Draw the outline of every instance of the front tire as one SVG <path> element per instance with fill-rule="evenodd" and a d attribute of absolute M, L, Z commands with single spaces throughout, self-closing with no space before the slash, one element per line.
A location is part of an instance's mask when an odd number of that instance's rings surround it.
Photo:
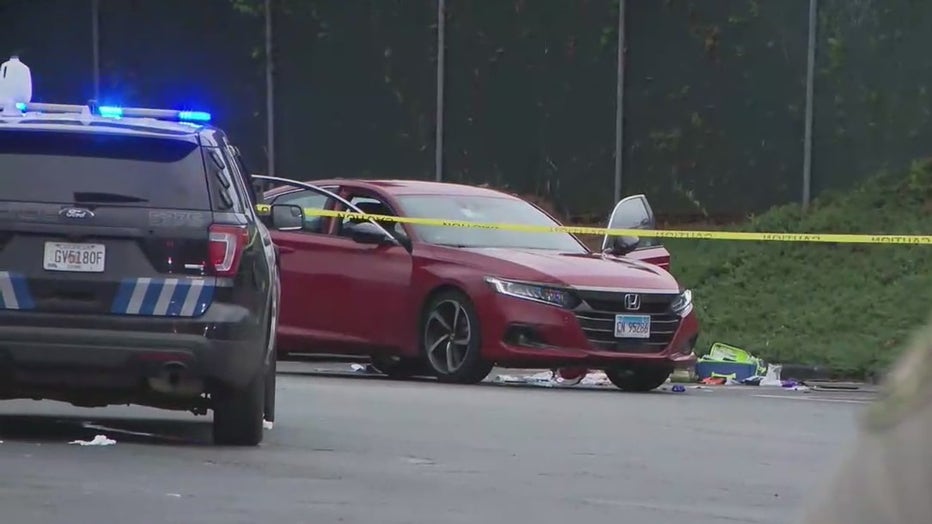
<path fill-rule="evenodd" d="M 605 371 L 606 375 L 615 386 L 624 391 L 631 392 L 649 392 L 661 386 L 669 378 L 673 371 L 672 367 L 666 366 L 631 366 L 631 367 L 607 369 Z"/>
<path fill-rule="evenodd" d="M 421 322 L 421 337 L 422 353 L 430 371 L 440 382 L 464 384 L 473 384 L 481 382 L 491 371 L 493 364 L 483 360 L 481 354 L 481 342 L 479 321 L 474 307 L 468 297 L 461 292 L 450 290 L 436 295 L 428 304 Z"/>

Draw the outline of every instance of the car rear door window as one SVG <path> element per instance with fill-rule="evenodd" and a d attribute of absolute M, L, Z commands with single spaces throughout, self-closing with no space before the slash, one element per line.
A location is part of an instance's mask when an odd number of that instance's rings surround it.
<path fill-rule="evenodd" d="M 197 143 L 180 139 L 95 133 L 34 131 L 0 131 L 0 200 L 48 203 L 125 205 L 141 207 L 199 210 L 210 210 L 210 202 L 203 155 Z"/>

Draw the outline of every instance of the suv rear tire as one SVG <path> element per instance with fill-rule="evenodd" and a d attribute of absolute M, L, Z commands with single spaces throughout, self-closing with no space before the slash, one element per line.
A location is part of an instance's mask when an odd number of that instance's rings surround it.
<path fill-rule="evenodd" d="M 224 388 L 214 396 L 213 440 L 216 445 L 244 446 L 257 446 L 263 439 L 263 424 L 265 412 L 266 376 L 266 371 L 262 370 L 245 388 Z"/>
<path fill-rule="evenodd" d="M 270 356 L 271 361 L 268 369 L 266 373 L 264 400 L 264 420 L 270 422 L 275 422 L 276 395 L 277 379 L 277 356 L 274 349 Z"/>
<path fill-rule="evenodd" d="M 673 372 L 673 368 L 668 366 L 648 366 L 633 366 L 621 368 L 605 369 L 606 375 L 615 386 L 624 391 L 633 392 L 649 392 L 663 385 Z"/>

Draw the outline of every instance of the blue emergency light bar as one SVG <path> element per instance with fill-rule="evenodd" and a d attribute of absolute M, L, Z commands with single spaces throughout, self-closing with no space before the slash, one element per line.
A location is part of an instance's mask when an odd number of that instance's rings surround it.
<path fill-rule="evenodd" d="M 203 124 L 211 121 L 212 117 L 210 113 L 201 111 L 177 110 L 142 108 L 107 106 L 97 106 L 93 103 L 88 105 L 66 104 L 31 103 L 17 103 L 16 107 L 21 111 L 26 112 L 30 111 L 48 113 L 82 113 L 97 114 L 102 117 L 109 118 L 150 118 L 162 120 L 168 120 Z"/>

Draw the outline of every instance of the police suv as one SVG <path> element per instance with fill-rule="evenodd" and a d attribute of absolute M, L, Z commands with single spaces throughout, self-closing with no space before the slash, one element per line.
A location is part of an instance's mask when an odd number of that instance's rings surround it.
<path fill-rule="evenodd" d="M 256 197 L 238 152 L 220 129 L 208 125 L 211 115 L 201 112 L 56 104 L 33 103 L 30 70 L 15 57 L 0 66 L 0 376 L 0 399 L 52 399 L 86 407 L 133 404 L 205 414 L 212 409 L 214 443 L 230 445 L 258 445 L 263 437 L 263 420 L 275 420 L 275 335 L 280 286 L 275 251 L 267 228 L 256 214 Z M 301 221 L 301 216 L 277 213 L 279 219 Z"/>

